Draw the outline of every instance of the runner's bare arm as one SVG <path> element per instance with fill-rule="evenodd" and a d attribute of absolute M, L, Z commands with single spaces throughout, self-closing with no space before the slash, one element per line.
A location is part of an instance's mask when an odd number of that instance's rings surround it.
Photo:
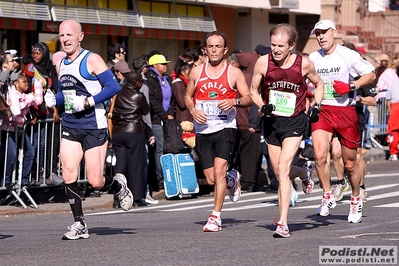
<path fill-rule="evenodd" d="M 265 74 L 268 67 L 268 57 L 267 55 L 259 58 L 256 63 L 254 69 L 250 90 L 250 95 L 252 99 L 253 102 L 257 105 L 260 110 L 264 104 L 260 94 L 259 89 L 260 83 L 264 74 Z"/>
<path fill-rule="evenodd" d="M 317 103 L 320 104 L 324 96 L 324 84 L 322 80 L 316 71 L 313 63 L 307 58 L 303 57 L 302 62 L 302 73 L 306 73 L 305 74 L 311 83 L 315 84 L 315 94 L 314 92 L 315 97 L 314 98 Z"/>
<path fill-rule="evenodd" d="M 355 84 L 356 88 L 357 89 L 366 85 L 373 82 L 376 77 L 375 73 L 373 72 L 366 74 L 362 76 L 357 80 L 353 82 Z"/>

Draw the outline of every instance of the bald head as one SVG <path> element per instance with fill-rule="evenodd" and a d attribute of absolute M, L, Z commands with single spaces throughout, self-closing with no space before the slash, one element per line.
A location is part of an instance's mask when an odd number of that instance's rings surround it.
<path fill-rule="evenodd" d="M 84 35 L 81 24 L 77 21 L 73 20 L 66 20 L 60 24 L 59 29 L 59 34 L 60 42 L 62 46 L 62 50 L 65 51 L 69 59 L 74 59 L 79 53 L 81 49 L 81 42 L 83 41 Z"/>
<path fill-rule="evenodd" d="M 59 27 L 59 28 L 61 32 L 61 28 L 65 27 L 70 28 L 74 30 L 79 33 L 80 32 L 82 32 L 82 27 L 80 23 L 78 21 L 74 20 L 66 20 L 62 22 Z"/>

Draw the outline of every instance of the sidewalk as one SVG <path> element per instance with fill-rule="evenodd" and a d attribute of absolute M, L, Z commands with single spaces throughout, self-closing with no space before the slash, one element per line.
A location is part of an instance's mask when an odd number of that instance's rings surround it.
<path fill-rule="evenodd" d="M 11 206 L 0 206 L 0 216 L 2 217 L 10 215 L 27 214 L 61 213 L 66 212 L 70 212 L 70 208 L 67 201 L 61 201 L 59 200 L 55 202 L 41 203 L 37 202 L 38 208 L 36 209 L 30 203 L 25 201 L 29 208 L 25 209 L 21 206 L 17 207 L 13 205 Z M 99 197 L 86 197 L 83 203 L 84 213 L 88 212 L 101 209 L 108 210 L 112 210 L 113 196 L 112 194 L 104 193 Z M 363 156 L 364 160 L 368 163 L 372 163 L 380 161 L 386 160 L 389 151 L 388 147 L 383 147 L 383 149 L 376 148 L 372 148 L 368 150 Z M 157 192 L 153 194 L 153 198 L 159 200 L 166 200 L 164 192 Z M 147 207 L 138 207 L 141 208 L 150 208 L 151 206 Z"/>

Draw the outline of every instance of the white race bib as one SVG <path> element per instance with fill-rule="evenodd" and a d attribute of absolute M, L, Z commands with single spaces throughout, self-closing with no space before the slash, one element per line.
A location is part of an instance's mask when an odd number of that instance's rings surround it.
<path fill-rule="evenodd" d="M 64 102 L 65 112 L 68 113 L 73 113 L 73 100 L 76 95 L 76 91 L 74 90 L 63 90 Z"/>
<path fill-rule="evenodd" d="M 325 90 L 324 91 L 324 95 L 323 99 L 332 99 L 339 98 L 342 96 L 338 94 L 337 93 L 333 87 L 332 81 L 328 80 L 323 80 Z"/>
<path fill-rule="evenodd" d="M 207 100 L 205 101 L 201 100 L 197 100 L 196 105 L 196 109 L 202 110 L 206 115 L 208 120 L 227 120 L 227 112 L 219 109 L 218 105 L 220 101 L 218 100 Z"/>
<path fill-rule="evenodd" d="M 281 116 L 288 117 L 292 115 L 294 113 L 296 104 L 296 96 L 294 93 L 279 91 L 274 90 L 270 90 L 269 95 L 269 104 L 273 104 L 275 107 L 275 111 L 272 112 L 273 114 Z"/>

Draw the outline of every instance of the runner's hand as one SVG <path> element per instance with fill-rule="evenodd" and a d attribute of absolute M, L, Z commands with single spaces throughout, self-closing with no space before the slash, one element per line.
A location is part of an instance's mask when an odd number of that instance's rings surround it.
<path fill-rule="evenodd" d="M 73 101 L 72 99 L 73 109 L 75 112 L 80 112 L 86 109 L 84 107 L 85 102 L 85 98 L 82 94 L 81 96 L 74 96 Z"/>
<path fill-rule="evenodd" d="M 316 122 L 319 120 L 319 113 L 320 111 L 318 107 L 316 106 L 314 106 L 310 111 L 308 114 L 309 120 L 311 123 Z"/>
<path fill-rule="evenodd" d="M 266 104 L 262 106 L 261 111 L 263 112 L 265 116 L 270 117 L 272 113 L 275 109 L 275 106 L 272 104 Z"/>
<path fill-rule="evenodd" d="M 345 94 L 350 92 L 350 86 L 349 84 L 338 80 L 334 80 L 333 87 L 336 92 L 341 95 Z"/>
<path fill-rule="evenodd" d="M 46 104 L 47 107 L 49 108 L 53 108 L 56 104 L 56 99 L 54 93 L 49 89 L 48 88 L 44 96 L 44 100 Z"/>

